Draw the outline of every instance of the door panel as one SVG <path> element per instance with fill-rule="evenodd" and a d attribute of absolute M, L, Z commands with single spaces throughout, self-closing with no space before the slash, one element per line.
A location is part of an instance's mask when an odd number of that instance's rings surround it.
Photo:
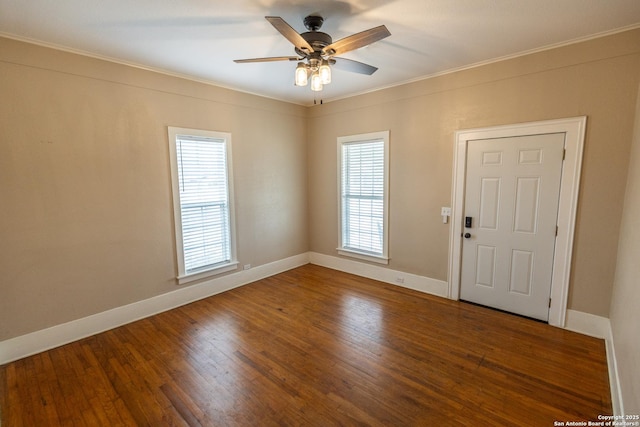
<path fill-rule="evenodd" d="M 496 248 L 494 247 L 482 245 L 478 245 L 477 250 L 477 256 L 476 285 L 493 288 L 495 281 L 495 260 Z"/>
<path fill-rule="evenodd" d="M 539 187 L 540 177 L 518 177 L 516 187 L 516 196 L 514 222 L 514 232 L 527 233 L 536 233 L 537 218 L 539 202 L 538 198 L 539 194 Z"/>
<path fill-rule="evenodd" d="M 497 230 L 498 220 L 500 188 L 500 178 L 482 178 L 481 181 L 480 210 L 478 222 L 479 227 L 486 230 Z"/>
<path fill-rule="evenodd" d="M 511 265 L 510 292 L 518 293 L 527 296 L 531 294 L 532 277 L 533 267 L 533 252 L 520 250 L 512 250 Z"/>
<path fill-rule="evenodd" d="M 466 300 L 543 320 L 548 320 L 548 303 L 550 293 L 561 174 L 565 133 L 539 135 L 469 141 L 467 152 L 466 187 L 464 215 L 473 218 L 471 227 L 463 229 L 471 236 L 463 239 L 460 298 Z"/>

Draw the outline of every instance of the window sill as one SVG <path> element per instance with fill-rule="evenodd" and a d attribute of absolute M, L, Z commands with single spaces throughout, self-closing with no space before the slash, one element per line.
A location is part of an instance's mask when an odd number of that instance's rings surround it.
<path fill-rule="evenodd" d="M 376 263 L 383 264 L 387 265 L 389 262 L 389 258 L 385 256 L 380 255 L 380 256 L 352 250 L 343 248 L 337 248 L 339 254 L 345 256 L 359 259 Z"/>
<path fill-rule="evenodd" d="M 231 271 L 236 270 L 238 265 L 238 261 L 232 261 L 232 262 L 222 265 L 206 270 L 179 276 L 177 278 L 180 285 L 188 283 L 199 280 Z"/>

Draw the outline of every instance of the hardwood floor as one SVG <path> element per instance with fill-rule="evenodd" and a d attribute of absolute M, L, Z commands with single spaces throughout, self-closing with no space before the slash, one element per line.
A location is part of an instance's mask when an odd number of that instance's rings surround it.
<path fill-rule="evenodd" d="M 331 426 L 338 425 L 407 426 L 466 425 L 553 426 L 555 421 L 597 420 L 598 414 L 612 414 L 604 342 L 505 313 L 436 297 L 312 265 L 308 265 L 107 332 L 0 367 L 0 413 L 3 427 L 60 425 L 79 426 L 149 425 L 154 426 Z"/>

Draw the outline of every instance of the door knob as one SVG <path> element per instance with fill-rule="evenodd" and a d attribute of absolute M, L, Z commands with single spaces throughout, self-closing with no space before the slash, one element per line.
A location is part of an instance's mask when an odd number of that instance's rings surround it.
<path fill-rule="evenodd" d="M 471 234 L 467 232 L 467 233 L 464 234 L 464 236 L 467 240 L 468 239 L 471 237 Z"/>

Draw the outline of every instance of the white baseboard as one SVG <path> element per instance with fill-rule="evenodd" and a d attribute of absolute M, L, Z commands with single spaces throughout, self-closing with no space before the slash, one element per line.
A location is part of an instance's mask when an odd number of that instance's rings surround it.
<path fill-rule="evenodd" d="M 573 310 L 567 310 L 565 329 L 605 340 L 610 387 L 613 411 L 613 415 L 620 416 L 624 415 L 624 410 L 621 391 L 612 332 L 610 320 L 607 318 Z"/>
<path fill-rule="evenodd" d="M 399 271 L 362 262 L 318 253 L 310 252 L 309 257 L 310 263 L 380 281 L 415 290 L 446 298 L 448 291 L 448 282 Z"/>
<path fill-rule="evenodd" d="M 147 299 L 112 309 L 103 312 L 0 342 L 0 365 L 72 342 L 165 311 L 268 277 L 309 263 L 308 252 L 231 274 L 211 279 L 201 283 L 183 288 Z"/>
<path fill-rule="evenodd" d="M 603 317 L 575 310 L 567 309 L 565 324 L 564 330 L 565 329 L 569 330 L 593 337 L 604 339 L 609 339 L 611 335 L 611 331 L 610 322 L 608 318 Z"/>

